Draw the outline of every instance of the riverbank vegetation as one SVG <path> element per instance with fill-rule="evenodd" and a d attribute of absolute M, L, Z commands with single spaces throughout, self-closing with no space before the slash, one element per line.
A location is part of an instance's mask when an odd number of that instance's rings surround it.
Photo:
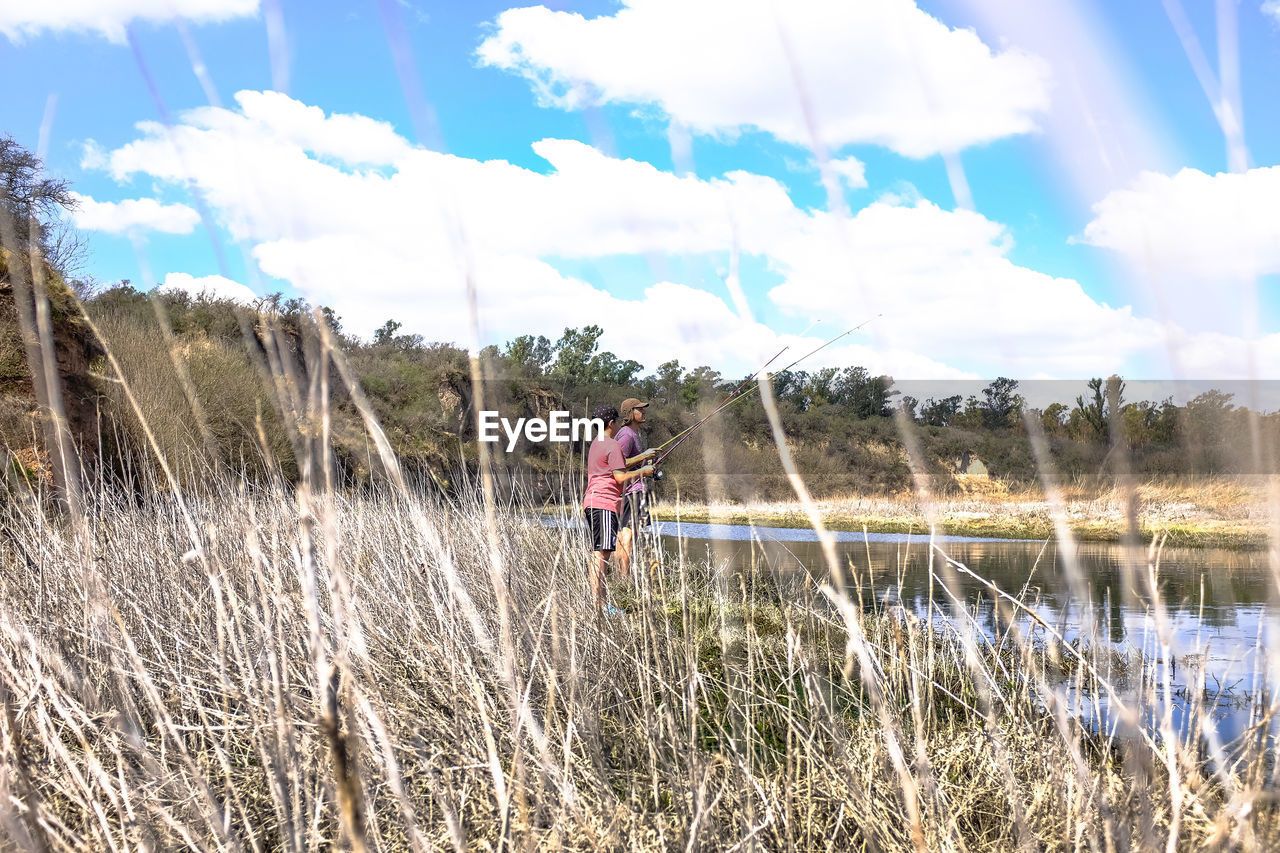
<path fill-rule="evenodd" d="M 1206 392 L 1184 405 L 1125 402 L 1123 382 L 1089 382 L 1098 399 L 1026 411 L 1012 379 L 992 382 L 994 403 L 896 399 L 889 379 L 855 368 L 779 374 L 773 380 L 784 431 L 811 493 L 820 498 L 901 498 L 926 485 L 931 494 L 950 500 L 1039 492 L 1046 469 L 1062 487 L 1104 496 L 1123 476 L 1157 491 L 1202 483 L 1207 497 L 1223 483 L 1269 471 L 1270 451 L 1280 440 L 1280 414 L 1262 415 L 1234 404 L 1228 394 Z M 599 328 L 567 329 L 558 341 L 522 337 L 482 353 L 477 369 L 485 379 L 479 400 L 467 352 L 451 344 L 426 342 L 390 321 L 367 342 L 344 334 L 341 319 L 326 311 L 322 320 L 344 354 L 347 366 L 403 464 L 446 492 L 477 477 L 476 404 L 511 418 L 544 417 L 559 409 L 583 417 L 593 403 L 638 396 L 651 400 L 647 441 L 656 447 L 690 425 L 738 384 L 705 367 L 688 370 L 672 360 L 646 375 L 639 364 L 599 350 Z M 86 312 L 112 346 L 125 377 L 146 391 L 138 400 L 168 455 L 192 469 L 254 467 L 263 443 L 292 480 L 300 475 L 294 451 L 282 431 L 287 416 L 274 403 L 273 370 L 286 370 L 305 383 L 305 351 L 319 345 L 317 325 L 305 303 L 276 297 L 252 307 L 175 292 L 152 297 L 123 285 L 97 291 L 86 303 Z M 689 502 L 735 503 L 776 502 L 794 497 L 757 394 L 720 413 L 665 463 L 664 497 Z M 580 489 L 582 446 L 531 442 L 521 437 L 513 451 L 495 456 L 492 470 L 507 490 L 552 502 L 570 499 Z M 104 358 L 100 356 L 83 377 L 109 439 L 103 446 L 111 464 L 148 441 Z M 355 402 L 340 384 L 333 383 L 331 451 L 343 482 L 367 483 L 376 465 L 364 443 Z M 195 413 L 183 388 L 188 380 L 207 404 Z M 102 437 L 87 433 L 82 442 L 98 446 Z M 1037 441 L 1048 468 L 1037 467 Z"/>

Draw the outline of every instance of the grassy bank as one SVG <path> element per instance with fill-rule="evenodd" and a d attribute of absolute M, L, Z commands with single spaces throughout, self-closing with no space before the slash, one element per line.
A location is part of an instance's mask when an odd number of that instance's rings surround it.
<path fill-rule="evenodd" d="M 1040 493 L 991 493 L 939 499 L 928 505 L 913 496 L 836 498 L 817 501 L 825 525 L 835 530 L 883 533 L 928 533 L 930 514 L 935 518 L 940 532 L 952 535 L 1039 540 L 1056 537 L 1055 514 L 1080 541 L 1119 542 L 1130 528 L 1129 496 L 1115 489 L 1095 490 L 1071 488 L 1062 491 L 1060 512 Z M 1233 480 L 1145 484 L 1135 489 L 1133 504 L 1138 534 L 1145 542 L 1162 536 L 1167 545 L 1248 549 L 1267 547 L 1271 512 L 1265 483 Z M 811 522 L 799 503 L 687 504 L 666 501 L 655 504 L 652 515 L 659 520 L 807 528 Z"/>
<path fill-rule="evenodd" d="M 1079 708 L 1061 692 L 1065 676 L 1087 692 L 1116 689 L 1138 717 L 1152 713 L 1170 698 L 1154 671 L 1118 671 L 1113 659 L 1009 630 L 992 643 L 978 629 L 980 614 L 961 610 L 934 624 L 899 609 L 875 607 L 801 579 L 725 578 L 696 560 L 646 564 L 634 584 L 616 583 L 612 594 L 630 613 L 602 620 L 592 612 L 579 534 L 506 517 L 491 528 L 478 504 L 444 505 L 392 489 L 360 497 L 246 490 L 231 482 L 195 497 L 92 498 L 82 519 L 68 521 L 33 505 L 7 504 L 0 548 L 0 721 L 5 783 L 15 806 L 0 817 L 0 848 L 88 849 L 672 850 L 789 850 L 1131 849 L 1271 846 L 1280 840 L 1267 738 L 1235 745 L 1228 761 L 1168 731 L 1099 737 L 1075 720 Z"/>

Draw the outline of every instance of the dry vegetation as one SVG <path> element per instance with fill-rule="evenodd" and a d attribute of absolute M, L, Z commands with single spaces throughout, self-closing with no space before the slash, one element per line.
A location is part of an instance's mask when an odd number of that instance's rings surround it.
<path fill-rule="evenodd" d="M 333 845 L 382 849 L 1044 849 L 1273 848 L 1280 836 L 1266 699 L 1252 737 L 1212 749 L 1164 724 L 1102 738 L 1074 721 L 1063 678 L 1100 696 L 1111 683 L 1125 706 L 1160 719 L 1169 696 L 1158 671 L 1121 679 L 1106 655 L 1078 657 L 1041 630 L 1037 639 L 1012 632 L 991 644 L 954 612 L 946 622 L 865 606 L 801 578 L 725 577 L 698 563 L 667 560 L 644 573 L 634 591 L 615 589 L 631 614 L 600 623 L 591 613 L 578 532 L 500 516 L 490 529 L 482 505 L 437 503 L 391 487 L 358 496 L 247 488 L 230 482 L 189 494 L 95 495 L 80 519 L 53 518 L 31 501 L 8 504 L 0 553 L 3 791 L 13 807 L 0 813 L 7 847 L 59 849 L 317 849 Z"/>

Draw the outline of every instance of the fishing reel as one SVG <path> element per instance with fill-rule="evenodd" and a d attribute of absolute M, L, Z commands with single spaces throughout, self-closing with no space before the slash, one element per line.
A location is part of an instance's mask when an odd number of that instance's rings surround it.
<path fill-rule="evenodd" d="M 655 469 L 652 479 L 655 481 L 660 481 L 664 479 L 665 473 L 662 469 Z"/>

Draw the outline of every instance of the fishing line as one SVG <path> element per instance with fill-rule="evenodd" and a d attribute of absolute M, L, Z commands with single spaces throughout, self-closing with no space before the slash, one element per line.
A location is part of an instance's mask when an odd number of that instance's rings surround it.
<path fill-rule="evenodd" d="M 721 407 L 730 403 L 747 385 L 758 377 L 768 366 L 785 352 L 791 345 L 787 345 L 780 350 L 754 373 L 748 377 L 733 390 L 727 396 L 719 405 L 715 411 Z M 659 451 L 676 441 L 695 428 L 697 423 L 676 434 L 654 449 Z"/>
<path fill-rule="evenodd" d="M 721 402 L 721 406 L 729 404 L 747 385 L 753 381 L 774 361 L 790 348 L 790 343 L 781 349 L 754 373 L 748 377 L 727 395 L 725 399 Z M 653 449 L 661 450 L 677 440 L 690 431 L 695 428 L 696 424 L 672 436 L 665 442 Z M 817 319 L 799 335 L 802 337 L 824 321 Z"/>
<path fill-rule="evenodd" d="M 763 366 L 757 373 L 739 385 L 735 392 L 703 418 L 659 448 L 664 447 L 674 441 L 673 445 L 650 464 L 656 466 L 664 460 L 697 429 L 718 413 L 739 400 L 745 398 L 759 388 L 758 384 L 744 391 L 740 390 L 764 370 Z M 828 340 L 780 370 L 768 375 L 770 379 L 789 370 L 804 360 L 884 315 L 878 314 Z M 781 350 L 769 363 L 781 355 Z"/>

